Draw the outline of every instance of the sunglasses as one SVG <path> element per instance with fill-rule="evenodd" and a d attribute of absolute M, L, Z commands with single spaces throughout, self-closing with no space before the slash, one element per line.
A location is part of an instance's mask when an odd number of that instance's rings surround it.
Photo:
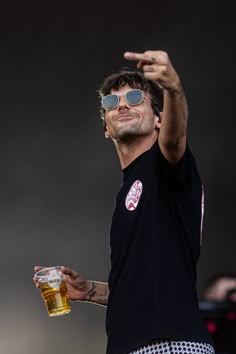
<path fill-rule="evenodd" d="M 108 111 L 116 109 L 118 105 L 121 97 L 116 94 L 108 94 L 110 95 L 103 96 L 102 99 L 101 103 L 104 110 Z M 125 93 L 124 97 L 125 97 L 126 102 L 130 105 L 140 105 L 143 100 L 143 91 L 142 91 L 139 89 L 134 89 Z"/>

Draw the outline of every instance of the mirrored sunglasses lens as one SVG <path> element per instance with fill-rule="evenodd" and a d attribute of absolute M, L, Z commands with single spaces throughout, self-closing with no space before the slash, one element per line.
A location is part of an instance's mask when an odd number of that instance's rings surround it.
<path fill-rule="evenodd" d="M 126 98 L 129 104 L 132 105 L 137 105 L 141 103 L 143 99 L 143 94 L 141 90 L 137 89 L 138 90 L 133 90 L 126 93 Z"/>
<path fill-rule="evenodd" d="M 117 95 L 107 95 L 102 98 L 102 105 L 105 110 L 112 110 L 116 108 L 118 104 L 118 101 L 119 99 Z"/>

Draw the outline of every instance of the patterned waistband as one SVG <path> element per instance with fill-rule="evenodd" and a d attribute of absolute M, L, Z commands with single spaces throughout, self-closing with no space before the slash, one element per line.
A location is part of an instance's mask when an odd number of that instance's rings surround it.
<path fill-rule="evenodd" d="M 185 341 L 176 341 L 162 340 L 158 340 L 149 345 L 143 347 L 128 354 L 215 354 L 215 350 L 214 349 L 210 344 L 204 343 L 193 342 Z"/>

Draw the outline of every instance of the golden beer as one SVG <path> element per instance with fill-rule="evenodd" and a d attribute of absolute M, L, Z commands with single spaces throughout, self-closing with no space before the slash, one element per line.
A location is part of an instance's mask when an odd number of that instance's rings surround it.
<path fill-rule="evenodd" d="M 40 286 L 41 294 L 44 300 L 48 313 L 49 317 L 63 315 L 69 313 L 71 310 L 66 284 L 62 277 L 62 274 L 59 266 L 55 267 L 52 267 L 44 269 L 36 273 L 35 276 L 38 277 L 38 282 Z"/>
<path fill-rule="evenodd" d="M 41 282 L 40 285 L 41 292 L 45 302 L 49 317 L 50 316 L 56 316 L 65 314 L 70 313 L 71 309 L 68 297 L 66 285 L 64 281 L 62 281 L 60 287 L 58 288 L 53 288 L 49 286 L 47 282 Z"/>

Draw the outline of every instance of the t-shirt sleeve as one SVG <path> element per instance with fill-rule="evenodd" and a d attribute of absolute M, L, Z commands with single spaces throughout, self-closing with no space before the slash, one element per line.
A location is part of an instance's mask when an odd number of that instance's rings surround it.
<path fill-rule="evenodd" d="M 185 152 L 180 160 L 176 164 L 172 164 L 165 158 L 160 149 L 159 144 L 157 144 L 158 163 L 158 167 L 161 183 L 164 190 L 168 190 L 169 192 L 174 191 L 188 191 L 191 187 L 193 174 L 195 174 L 199 177 L 194 157 L 191 152 L 188 143 L 186 146 Z"/>

